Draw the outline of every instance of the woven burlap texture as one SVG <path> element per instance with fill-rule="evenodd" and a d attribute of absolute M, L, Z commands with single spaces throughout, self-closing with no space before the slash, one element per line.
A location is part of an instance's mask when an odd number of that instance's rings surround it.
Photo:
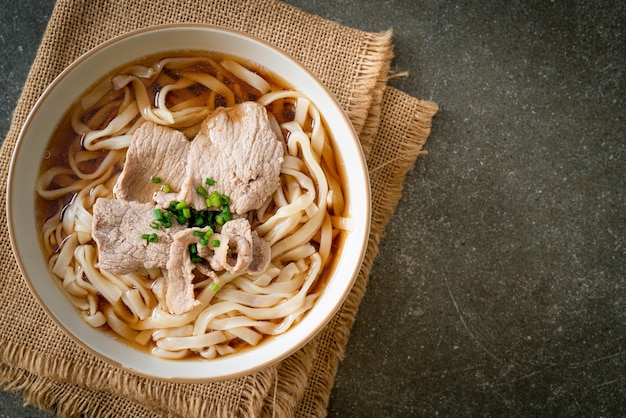
<path fill-rule="evenodd" d="M 181 384 L 146 379 L 109 366 L 83 350 L 54 325 L 30 294 L 11 253 L 6 226 L 0 232 L 4 240 L 0 280 L 0 387 L 22 394 L 26 401 L 62 416 L 182 416 L 242 417 L 259 416 L 325 416 L 334 378 L 359 306 L 384 229 L 395 206 L 401 196 L 404 177 L 420 153 L 430 131 L 432 118 L 437 110 L 436 104 L 418 100 L 386 85 L 392 53 L 391 32 L 373 33 L 358 31 L 304 12 L 274 0 L 210 1 L 206 2 L 156 0 L 149 2 L 58 0 L 14 113 L 11 127 L 0 152 L 0 184 L 4 206 L 9 162 L 21 126 L 30 110 L 47 85 L 73 60 L 101 42 L 134 29 L 160 24 L 189 22 L 219 25 L 243 31 L 259 37 L 288 52 L 315 73 L 335 95 L 359 133 L 370 171 L 373 200 L 372 228 L 365 259 L 354 288 L 340 311 L 320 334 L 303 348 L 279 364 L 248 376 L 223 382 L 200 384 Z"/>

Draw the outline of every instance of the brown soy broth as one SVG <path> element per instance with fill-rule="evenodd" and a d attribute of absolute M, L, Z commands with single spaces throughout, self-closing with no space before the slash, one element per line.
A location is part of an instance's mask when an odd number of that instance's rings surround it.
<path fill-rule="evenodd" d="M 210 62 L 203 62 L 180 68 L 168 69 L 146 84 L 150 102 L 155 103 L 159 98 L 159 94 L 164 86 L 181 78 L 181 73 L 206 73 L 215 77 L 234 91 L 236 103 L 257 99 L 261 96 L 260 92 L 213 62 L 231 58 L 259 75 L 270 84 L 273 90 L 278 89 L 283 90 L 292 88 L 288 83 L 256 65 L 228 55 L 193 51 L 183 51 L 144 57 L 131 64 L 126 68 L 137 65 L 150 66 L 165 57 L 208 57 Z M 80 101 L 76 101 L 52 134 L 40 165 L 40 175 L 50 168 L 56 166 L 69 167 L 68 152 L 77 148 L 76 144 L 81 144 L 81 136 L 73 131 L 71 121 L 73 113 L 80 107 Z M 85 118 L 82 122 L 88 124 L 90 129 L 100 129 L 116 116 L 123 94 L 110 93 L 106 96 L 109 102 L 96 106 L 85 114 Z M 210 89 L 200 84 L 194 84 L 181 91 L 168 93 L 166 104 L 168 108 L 173 108 L 184 102 L 198 104 L 207 103 L 211 96 Z M 37 196 L 36 209 L 37 226 L 41 229 L 44 222 L 52 216 L 57 216 L 60 210 L 72 200 L 73 192 L 56 201 L 47 201 Z M 341 252 L 346 234 L 341 231 L 333 241 L 330 259 L 311 290 L 313 291 L 325 286 L 332 272 L 336 267 L 338 257 L 333 257 Z M 296 103 L 293 99 L 280 99 L 267 106 L 267 110 L 273 114 L 279 124 L 294 120 Z M 81 171 L 88 173 L 94 172 L 108 151 L 99 151 L 94 153 L 94 158 L 80 164 Z M 122 340 L 133 347 L 150 350 L 152 342 L 145 346 L 141 346 L 135 342 L 125 340 L 104 325 L 102 329 L 118 340 Z M 225 105 L 225 98 L 216 93 L 212 106 L 219 107 Z M 124 71 L 120 68 L 93 85 L 97 86 L 102 81 Z M 100 308 L 108 303 L 101 295 L 97 301 Z M 311 121 L 307 117 L 305 131 L 312 130 Z M 345 179 L 339 163 L 337 167 L 341 177 Z M 264 337 L 262 343 L 275 337 Z M 97 120 L 90 120 L 94 115 L 98 115 Z"/>
<path fill-rule="evenodd" d="M 59 125 L 43 156 L 40 166 L 39 177 L 47 170 L 52 167 L 61 165 L 68 166 L 68 151 L 71 145 L 78 137 L 71 128 L 70 119 L 66 116 Z M 60 201 L 50 201 L 42 199 L 36 193 L 36 217 L 37 225 L 40 229 L 45 221 L 58 213 L 64 205 L 68 204 L 72 196 L 67 196 Z"/>

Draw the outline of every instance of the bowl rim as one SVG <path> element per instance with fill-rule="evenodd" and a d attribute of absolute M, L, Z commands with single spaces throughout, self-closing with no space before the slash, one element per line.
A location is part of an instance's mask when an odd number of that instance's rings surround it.
<path fill-rule="evenodd" d="M 200 383 L 225 380 L 239 377 L 256 372 L 285 359 L 304 346 L 322 331 L 339 311 L 354 286 L 366 254 L 370 234 L 372 209 L 371 188 L 367 166 L 361 143 L 352 123 L 334 95 L 318 77 L 290 54 L 264 40 L 245 32 L 217 25 L 198 23 L 172 23 L 150 26 L 133 30 L 111 38 L 84 52 L 63 69 L 42 92 L 28 113 L 21 127 L 11 156 L 7 179 L 6 202 L 6 214 L 11 248 L 23 279 L 26 283 L 31 294 L 50 319 L 75 343 L 105 363 L 139 376 L 164 381 L 186 383 Z M 356 163 L 361 166 L 365 202 L 359 202 L 366 216 L 360 250 L 349 270 L 350 278 L 343 288 L 343 292 L 334 299 L 334 304 L 323 318 L 318 318 L 316 325 L 308 333 L 307 337 L 283 350 L 280 354 L 259 362 L 253 367 L 216 375 L 189 378 L 182 376 L 166 376 L 136 369 L 122 363 L 98 350 L 85 341 L 57 316 L 37 289 L 32 277 L 28 273 L 27 262 L 19 251 L 17 235 L 19 230 L 13 212 L 18 209 L 12 206 L 12 197 L 17 187 L 15 172 L 18 158 L 26 147 L 26 137 L 38 113 L 52 92 L 58 88 L 59 84 L 86 61 L 106 49 L 120 42 L 139 35 L 166 30 L 189 30 L 187 29 L 220 32 L 232 36 L 244 38 L 246 42 L 256 43 L 286 58 L 320 89 L 331 101 L 336 108 L 330 110 L 338 115 L 351 133 L 351 138 L 357 152 L 353 157 L 357 159 Z M 130 350 L 137 350 L 128 343 L 121 341 Z M 198 359 L 193 361 L 204 362 L 214 362 L 215 360 Z M 118 63 L 117 68 L 123 67 L 129 61 Z M 76 96 L 65 109 L 64 113 L 68 111 Z M 163 54 L 174 49 L 163 49 Z M 325 114 L 329 111 L 320 109 L 320 113 Z M 47 136 L 45 143 L 49 142 L 51 136 Z M 76 310 L 78 320 L 83 321 Z M 182 360 L 171 360 L 177 364 Z M 82 93 L 90 87 L 85 86 Z M 309 315 L 310 310 L 300 322 Z M 278 75 L 289 83 L 284 76 Z M 255 347 L 251 347 L 249 351 L 254 351 Z M 329 280 L 335 275 L 331 273 Z M 95 330 L 102 334 L 102 330 Z"/>

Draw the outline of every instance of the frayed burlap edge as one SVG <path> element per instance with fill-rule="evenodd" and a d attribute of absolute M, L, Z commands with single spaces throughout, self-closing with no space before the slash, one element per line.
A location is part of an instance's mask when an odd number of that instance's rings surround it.
<path fill-rule="evenodd" d="M 364 151 L 369 148 L 376 135 L 378 126 L 380 124 L 382 99 L 389 76 L 390 63 L 393 58 L 392 35 L 392 30 L 380 33 L 365 33 L 366 38 L 361 55 L 367 57 L 355 71 L 354 79 L 359 80 L 355 85 L 345 110 L 350 116 L 353 125 L 362 127 L 358 133 Z M 373 74 L 375 78 L 369 77 Z"/>
<path fill-rule="evenodd" d="M 25 405 L 30 405 L 50 412 L 60 417 L 75 417 L 79 416 L 87 418 L 112 418 L 122 416 L 134 416 L 155 417 L 164 415 L 147 410 L 133 402 L 103 393 L 99 393 L 95 396 L 91 390 L 67 383 L 58 382 L 48 378 L 32 374 L 27 371 L 0 364 L 0 381 L 4 382 L 2 389 L 19 394 L 23 397 Z M 115 410 L 102 411 L 100 404 L 110 398 L 117 406 Z"/>
<path fill-rule="evenodd" d="M 393 49 L 387 46 L 383 49 L 382 41 L 379 45 L 373 46 L 385 53 L 383 65 L 378 68 L 378 76 L 375 84 L 368 94 L 370 98 L 369 106 L 363 122 L 363 127 L 360 133 L 359 137 L 364 155 L 367 161 L 371 153 L 371 147 L 377 135 L 382 116 L 382 111 L 383 97 L 387 88 L 387 82 L 389 77 L 391 61 L 393 58 Z M 383 40 L 387 40 L 391 43 L 392 31 L 385 32 Z"/>
<path fill-rule="evenodd" d="M 93 417 L 108 417 L 111 411 L 102 409 L 101 403 L 106 399 L 124 399 L 134 405 L 159 416 L 184 417 L 198 416 L 227 417 L 241 417 L 258 416 L 258 412 L 263 408 L 268 389 L 272 387 L 277 375 L 276 367 L 269 367 L 261 371 L 238 379 L 239 401 L 231 403 L 237 406 L 236 410 L 228 409 L 226 403 L 213 401 L 195 396 L 189 396 L 189 388 L 194 384 L 173 384 L 168 382 L 149 380 L 105 365 L 90 367 L 77 367 L 69 361 L 61 360 L 54 362 L 47 361 L 38 353 L 15 344 L 8 344 L 3 348 L 0 363 L 0 371 L 9 367 L 14 371 L 8 374 L 0 373 L 0 388 L 19 394 L 29 403 L 58 414 L 72 408 L 80 413 L 71 413 L 67 416 L 83 415 Z M 65 392 L 55 394 L 55 388 L 63 387 Z M 111 393 L 111 382 L 115 382 L 115 393 Z M 216 385 L 227 384 L 232 381 L 214 383 Z M 13 359 L 11 367 L 7 359 Z M 15 367 L 16 358 L 21 360 Z M 37 384 L 34 390 L 30 384 Z M 89 387 L 85 386 L 85 382 L 90 382 Z M 172 405 L 176 405 L 176 414 Z M 84 398 L 95 398 L 88 401 Z"/>

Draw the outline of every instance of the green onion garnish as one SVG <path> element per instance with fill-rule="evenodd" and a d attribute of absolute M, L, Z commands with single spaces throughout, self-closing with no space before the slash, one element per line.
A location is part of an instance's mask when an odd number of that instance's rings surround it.
<path fill-rule="evenodd" d="M 151 179 L 152 182 L 156 184 L 161 182 L 161 178 L 155 176 L 154 175 Z"/>
<path fill-rule="evenodd" d="M 147 234 L 142 234 L 142 239 L 146 239 L 148 242 L 153 243 L 154 243 L 158 242 L 158 237 L 156 233 L 149 234 L 145 233 Z"/>
<path fill-rule="evenodd" d="M 221 205 L 221 201 L 219 193 L 217 191 L 213 191 L 209 197 L 210 205 L 211 206 L 216 207 L 220 207 Z"/>
<path fill-rule="evenodd" d="M 229 207 L 228 205 L 224 205 L 222 210 L 220 214 L 225 222 L 232 220 L 232 217 L 229 211 Z"/>
<path fill-rule="evenodd" d="M 206 184 L 210 186 L 212 186 L 216 183 L 215 182 L 214 180 L 210 178 L 206 178 L 205 183 Z"/>
<path fill-rule="evenodd" d="M 218 289 L 219 291 L 219 285 L 217 283 L 213 283 L 209 288 L 211 291 L 216 292 L 217 292 Z"/>
<path fill-rule="evenodd" d="M 200 263 L 206 260 L 203 259 L 203 258 L 198 255 L 197 245 L 192 243 L 189 247 L 189 252 L 191 261 L 195 263 Z"/>
<path fill-rule="evenodd" d="M 207 192 L 205 188 L 201 186 L 199 186 L 196 190 L 197 193 L 204 197 L 208 196 L 207 195 Z"/>
<path fill-rule="evenodd" d="M 170 185 L 166 183 L 167 184 L 163 184 L 163 186 L 161 188 L 163 192 L 168 193 L 172 190 L 171 189 Z"/>
<path fill-rule="evenodd" d="M 211 244 L 213 248 L 214 247 L 220 247 L 220 240 L 212 240 Z"/>

